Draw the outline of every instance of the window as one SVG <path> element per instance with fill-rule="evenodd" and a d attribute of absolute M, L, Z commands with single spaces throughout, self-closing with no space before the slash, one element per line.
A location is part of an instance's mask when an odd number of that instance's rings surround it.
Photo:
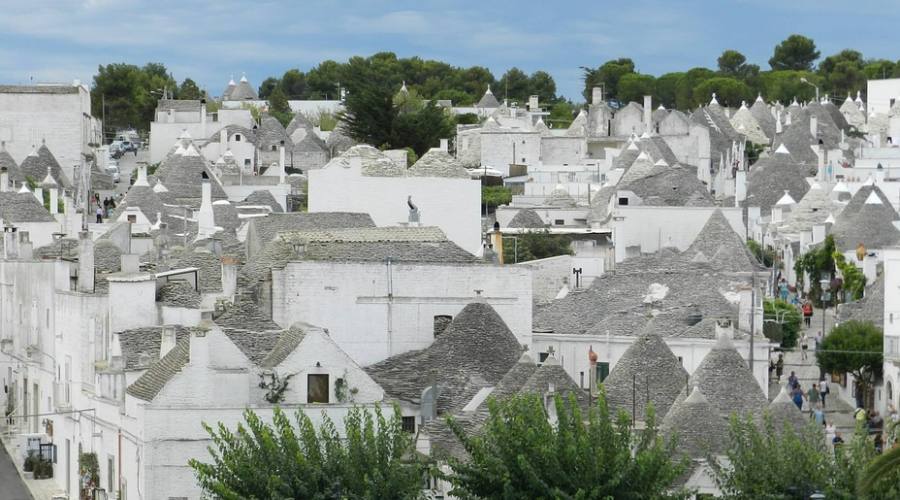
<path fill-rule="evenodd" d="M 680 364 L 683 366 L 683 358 L 682 356 L 678 356 L 677 358 Z"/>
<path fill-rule="evenodd" d="M 555 219 L 554 221 L 554 225 L 564 225 L 565 223 L 564 219 Z"/>
<path fill-rule="evenodd" d="M 272 145 L 271 147 L 271 151 L 273 151 L 273 152 L 277 150 L 277 146 L 276 145 Z"/>
<path fill-rule="evenodd" d="M 889 380 L 886 385 L 886 396 L 888 401 L 892 401 L 893 399 L 893 386 L 892 384 Z"/>
<path fill-rule="evenodd" d="M 542 363 L 548 358 L 549 354 L 550 353 L 545 352 L 541 352 L 540 354 L 539 352 L 539 362 Z"/>
<path fill-rule="evenodd" d="M 402 431 L 410 433 L 415 433 L 416 427 L 416 416 L 402 416 Z"/>
<path fill-rule="evenodd" d="M 251 160 L 249 159 L 245 159 L 244 162 L 244 166 L 246 167 L 250 167 L 251 165 Z"/>
<path fill-rule="evenodd" d="M 241 142 L 241 135 L 239 134 L 235 134 L 234 137 L 234 141 L 237 142 Z"/>
<path fill-rule="evenodd" d="M 598 362 L 596 368 L 596 375 L 597 379 L 596 379 L 598 383 L 602 383 L 609 374 L 609 362 Z"/>
<path fill-rule="evenodd" d="M 325 374 L 308 374 L 307 399 L 307 403 L 329 403 L 329 375 Z"/>
<path fill-rule="evenodd" d="M 131 224 L 133 224 L 137 222 L 136 215 L 127 215 L 127 222 Z"/>
<path fill-rule="evenodd" d="M 619 198 L 618 199 L 618 204 L 621 206 L 628 206 L 628 198 L 626 197 L 621 197 Z"/>

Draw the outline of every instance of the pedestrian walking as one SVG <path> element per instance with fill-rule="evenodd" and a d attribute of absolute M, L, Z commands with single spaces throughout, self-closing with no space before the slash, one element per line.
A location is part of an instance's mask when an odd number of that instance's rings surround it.
<path fill-rule="evenodd" d="M 796 375 L 794 371 L 791 371 L 790 375 L 788 378 L 788 387 L 789 389 L 793 389 L 797 386 L 799 385 L 798 377 Z"/>
<path fill-rule="evenodd" d="M 824 425 L 825 421 L 824 412 L 821 405 L 816 405 L 811 414 L 811 415 L 815 422 L 819 425 Z"/>
<path fill-rule="evenodd" d="M 805 330 L 802 335 L 800 340 L 801 352 L 801 360 L 807 360 L 808 342 L 809 338 Z"/>
<path fill-rule="evenodd" d="M 779 354 L 775 366 L 777 381 L 780 385 L 781 378 L 783 373 L 783 364 L 784 366 L 783 354 Z"/>
<path fill-rule="evenodd" d="M 823 340 L 822 332 L 821 331 L 817 331 L 815 338 L 815 348 L 817 352 L 820 348 L 821 344 Z"/>
<path fill-rule="evenodd" d="M 854 413 L 854 417 L 856 424 L 857 428 L 861 426 L 868 427 L 867 423 L 867 419 L 868 415 L 865 409 L 859 406 Z"/>
<path fill-rule="evenodd" d="M 841 432 L 837 431 L 836 430 L 834 438 L 832 440 L 832 446 L 834 450 L 834 451 L 836 455 L 838 451 L 843 444 L 844 442 Z"/>
<path fill-rule="evenodd" d="M 826 405 L 826 397 L 830 390 L 829 386 L 826 380 L 823 378 L 819 381 L 818 386 L 820 399 L 823 409 Z"/>
<path fill-rule="evenodd" d="M 807 392 L 807 399 L 809 402 L 811 408 L 819 405 L 820 401 L 819 393 L 818 388 L 816 384 L 812 384 Z"/>
<path fill-rule="evenodd" d="M 805 301 L 802 306 L 802 310 L 805 324 L 807 328 L 811 326 L 811 319 L 813 315 L 813 306 L 809 301 Z"/>
<path fill-rule="evenodd" d="M 96 221 L 98 224 L 103 222 L 102 218 L 103 214 L 103 210 L 101 206 L 98 204 L 98 206 L 96 210 Z"/>
<path fill-rule="evenodd" d="M 779 284 L 779 291 L 781 300 L 786 302 L 788 298 L 789 290 L 787 282 L 783 277 Z"/>
<path fill-rule="evenodd" d="M 798 408 L 798 409 L 802 411 L 804 395 L 803 391 L 798 383 L 792 390 L 792 397 L 793 401 Z"/>

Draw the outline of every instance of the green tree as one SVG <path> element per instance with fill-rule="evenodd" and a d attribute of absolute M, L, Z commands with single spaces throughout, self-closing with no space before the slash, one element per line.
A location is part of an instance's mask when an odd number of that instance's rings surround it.
<path fill-rule="evenodd" d="M 643 102 L 643 96 L 648 95 L 654 95 L 656 79 L 651 75 L 647 75 L 636 73 L 629 73 L 622 76 L 618 83 L 618 97 L 623 102 Z"/>
<path fill-rule="evenodd" d="M 689 110 L 701 104 L 705 104 L 709 102 L 709 96 L 699 101 L 696 101 L 694 91 L 697 86 L 704 81 L 715 77 L 716 75 L 711 69 L 697 67 L 699 68 L 693 68 L 686 72 L 677 82 L 675 92 L 676 108 L 684 110 Z"/>
<path fill-rule="evenodd" d="M 775 47 L 773 55 L 769 60 L 769 64 L 773 70 L 803 70 L 808 71 L 812 70 L 814 62 L 819 58 L 820 54 L 813 40 L 807 37 L 797 34 L 792 34 Z"/>
<path fill-rule="evenodd" d="M 677 89 L 679 81 L 685 76 L 685 73 L 679 72 L 673 72 L 662 75 L 656 79 L 654 96 L 659 103 L 668 109 L 673 109 L 677 107 Z"/>
<path fill-rule="evenodd" d="M 553 402 L 557 423 L 550 423 L 542 396 L 534 394 L 520 394 L 501 402 L 492 399 L 488 401 L 489 415 L 480 435 L 467 435 L 455 421 L 450 419 L 449 424 L 471 457 L 469 461 L 451 460 L 452 473 L 448 478 L 453 486 L 452 495 L 464 499 L 487 498 L 522 499 L 545 498 L 596 499 L 648 499 L 677 498 L 686 496 L 683 491 L 672 488 L 674 480 L 684 471 L 684 463 L 673 462 L 674 442 L 666 442 L 658 434 L 653 411 L 649 411 L 645 429 L 633 432 L 630 419 L 623 413 L 613 417 L 602 394 L 595 406 L 584 415 L 573 397 L 565 399 L 557 394 Z"/>
<path fill-rule="evenodd" d="M 280 81 L 280 86 L 285 95 L 289 99 L 302 99 L 306 97 L 307 93 L 307 86 L 306 77 L 303 72 L 302 72 L 297 69 L 290 69 L 284 73 Z"/>
<path fill-rule="evenodd" d="M 503 246 L 504 262 L 509 263 L 514 263 L 540 259 L 563 255 L 573 255 L 572 239 L 569 235 L 561 234 L 552 234 L 546 230 L 538 230 L 519 234 L 514 236 L 509 236 Z"/>
<path fill-rule="evenodd" d="M 510 204 L 512 198 L 512 193 L 510 189 L 504 186 L 482 186 L 482 213 L 486 210 L 492 213 L 498 206 Z"/>
<path fill-rule="evenodd" d="M 826 278 L 829 282 L 833 281 L 836 269 L 833 256 L 836 250 L 833 235 L 828 235 L 821 246 L 802 255 L 795 263 L 795 271 L 799 277 L 798 284 L 802 284 L 802 278 L 805 274 L 810 277 L 809 290 L 809 296 L 816 305 L 822 307 L 822 291 L 820 279 Z"/>
<path fill-rule="evenodd" d="M 552 104 L 557 100 L 556 91 L 556 85 L 552 76 L 548 73 L 544 71 L 536 71 L 530 75 L 528 85 L 529 91 L 529 95 L 537 95 L 541 104 Z"/>
<path fill-rule="evenodd" d="M 185 78 L 182 82 L 177 91 L 177 98 L 187 100 L 189 99 L 198 100 L 204 97 L 204 94 L 194 81 L 189 78 Z"/>
<path fill-rule="evenodd" d="M 729 77 L 717 77 L 705 80 L 694 88 L 694 102 L 701 103 L 708 102 L 714 93 L 717 99 L 720 105 L 731 107 L 739 107 L 743 101 L 749 101 L 754 97 L 750 88 L 744 83 L 737 79 Z"/>
<path fill-rule="evenodd" d="M 575 118 L 575 108 L 570 101 L 562 100 L 554 105 L 553 106 L 550 111 L 550 115 L 547 120 L 548 127 L 555 128 L 567 128 Z"/>
<path fill-rule="evenodd" d="M 861 53 L 854 50 L 847 49 L 826 58 L 819 65 L 818 72 L 824 78 L 826 90 L 836 95 L 842 95 L 850 92 L 854 93 L 859 90 L 865 90 L 867 78 L 864 70 L 865 62 Z"/>
<path fill-rule="evenodd" d="M 863 69 L 867 79 L 885 79 L 900 76 L 900 65 L 898 65 L 893 61 L 881 59 L 866 61 Z"/>
<path fill-rule="evenodd" d="M 278 119 L 281 124 L 286 127 L 292 119 L 293 115 L 286 97 L 281 87 L 276 87 L 271 93 L 268 98 L 269 108 L 269 114 Z"/>
<path fill-rule="evenodd" d="M 863 463 L 864 468 L 854 467 L 856 474 L 850 474 L 847 480 L 855 479 L 856 491 L 860 498 L 876 500 L 900 498 L 900 446 L 896 446 L 875 457 L 874 448 L 868 439 L 859 451 L 854 449 L 855 455 L 869 459 Z"/>
<path fill-rule="evenodd" d="M 268 77 L 261 83 L 258 89 L 258 95 L 260 99 L 268 99 L 269 96 L 275 88 L 280 86 L 280 79 L 273 77 Z"/>
<path fill-rule="evenodd" d="M 826 498 L 855 499 L 855 480 L 859 469 L 858 465 L 866 462 L 845 448 L 855 446 L 866 446 L 865 436 L 860 434 L 833 454 L 826 444 L 821 427 L 812 423 L 798 430 L 788 422 L 776 422 L 766 413 L 760 427 L 749 417 L 745 419 L 732 417 L 730 424 L 729 444 L 723 460 L 712 456 L 709 460 L 715 482 L 726 499 L 786 499 L 806 500 L 814 493 L 824 494 Z"/>
<path fill-rule="evenodd" d="M 836 374 L 841 373 L 848 373 L 853 374 L 868 403 L 869 395 L 869 390 L 882 375 L 883 367 L 883 335 L 882 330 L 870 322 L 849 321 L 834 327 L 821 343 L 817 358 L 818 365 L 823 372 Z"/>
<path fill-rule="evenodd" d="M 763 330 L 766 337 L 775 342 L 780 342 L 780 345 L 785 348 L 791 348 L 796 347 L 801 327 L 801 323 L 802 317 L 798 308 L 787 302 L 777 299 L 764 300 L 763 307 Z"/>
<path fill-rule="evenodd" d="M 746 57 L 741 53 L 735 50 L 729 49 L 724 51 L 717 59 L 717 63 L 719 71 L 722 75 L 737 77 L 741 76 L 743 68 L 746 62 Z"/>
<path fill-rule="evenodd" d="M 747 247 L 756 258 L 760 264 L 766 267 L 772 267 L 774 264 L 776 254 L 773 248 L 768 245 L 764 247 L 759 243 L 752 239 L 748 239 L 746 243 Z"/>
<path fill-rule="evenodd" d="M 344 498 L 367 499 L 395 498 L 410 499 L 421 497 L 421 485 L 425 472 L 424 464 L 413 461 L 414 445 L 411 435 L 403 430 L 400 410 L 396 406 L 391 417 L 385 417 L 377 406 L 373 412 L 357 407 L 350 410 L 344 421 L 346 436 L 342 438 L 327 415 L 318 430 L 306 414 L 298 410 L 294 422 L 279 408 L 275 408 L 272 424 L 266 423 L 250 409 L 244 411 L 244 423 L 239 424 L 235 431 L 220 423 L 216 428 L 203 424 L 213 441 L 209 449 L 212 461 L 207 463 L 192 458 L 189 463 L 205 493 L 214 498 L 229 499 L 307 498 L 312 499 Z"/>
<path fill-rule="evenodd" d="M 510 102 L 518 102 L 521 106 L 526 103 L 530 92 L 529 85 L 529 78 L 524 72 L 514 66 L 506 72 L 500 79 L 498 88 L 494 90 L 495 95 L 508 98 Z"/>
<path fill-rule="evenodd" d="M 821 87 L 823 83 L 819 75 L 806 71 L 784 70 L 786 71 L 774 71 L 759 73 L 759 90 L 769 101 L 778 101 L 784 104 L 788 104 L 795 98 L 802 102 L 812 100 L 815 96 L 815 89 L 809 85 L 802 82 L 800 78 L 805 78 L 810 82 Z"/>
<path fill-rule="evenodd" d="M 327 60 L 322 62 L 307 72 L 306 78 L 309 91 L 307 98 L 314 99 L 327 99 L 336 100 L 340 98 L 338 90 L 346 66 L 331 60 Z"/>
<path fill-rule="evenodd" d="M 418 157 L 424 154 L 431 148 L 438 146 L 441 139 L 451 137 L 455 131 L 454 123 L 444 108 L 436 105 L 434 101 L 429 101 L 420 110 L 412 112 L 400 113 L 396 116 L 392 125 L 392 132 L 390 143 L 394 148 L 411 147 Z"/>
<path fill-rule="evenodd" d="M 592 88 L 598 86 L 602 86 L 604 90 L 605 99 L 619 99 L 618 94 L 618 83 L 621 77 L 629 73 L 633 73 L 635 69 L 634 62 L 629 58 L 620 58 L 608 61 L 599 67 L 595 68 L 582 67 L 585 85 L 584 95 L 585 99 L 590 99 L 592 94 Z"/>
<path fill-rule="evenodd" d="M 164 90 L 171 96 L 177 93 L 178 87 L 177 83 L 167 71 L 164 65 L 157 63 L 149 63 L 142 67 L 121 63 L 99 66 L 93 81 L 91 92 L 92 112 L 94 116 L 105 118 L 104 129 L 111 132 L 118 128 L 134 127 L 142 131 L 147 131 L 152 120 L 157 102 L 162 96 Z"/>

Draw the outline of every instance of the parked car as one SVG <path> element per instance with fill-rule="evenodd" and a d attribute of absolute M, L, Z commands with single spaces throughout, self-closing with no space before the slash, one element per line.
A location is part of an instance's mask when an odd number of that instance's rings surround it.
<path fill-rule="evenodd" d="M 120 173 L 118 165 L 107 165 L 106 170 L 107 174 L 111 175 L 114 183 L 120 183 Z"/>

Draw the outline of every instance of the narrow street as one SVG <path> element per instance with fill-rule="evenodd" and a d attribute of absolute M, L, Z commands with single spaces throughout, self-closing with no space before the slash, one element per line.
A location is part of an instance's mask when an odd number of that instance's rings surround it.
<path fill-rule="evenodd" d="M 16 469 L 11 457 L 8 455 L 4 446 L 0 445 L 0 499 L 5 500 L 32 500 L 32 496 L 29 492 Z"/>
<path fill-rule="evenodd" d="M 806 360 L 802 359 L 799 344 L 795 350 L 784 353 L 784 370 L 780 384 L 775 380 L 770 380 L 769 399 L 773 400 L 785 384 L 792 371 L 796 373 L 800 384 L 805 393 L 811 385 L 820 381 L 820 369 L 816 363 L 815 344 L 814 338 L 818 331 L 822 331 L 822 309 L 815 309 L 811 324 L 808 328 L 801 322 L 801 335 L 804 330 L 809 338 L 809 347 Z M 837 429 L 846 436 L 854 431 L 855 423 L 853 417 L 854 407 L 840 397 L 837 390 L 832 389 L 830 394 L 826 397 L 825 414 L 826 422 L 833 422 Z M 834 325 L 833 310 L 829 309 L 826 313 L 825 321 L 827 333 Z M 804 413 L 810 414 L 811 410 L 809 403 L 805 401 L 803 408 Z"/>

